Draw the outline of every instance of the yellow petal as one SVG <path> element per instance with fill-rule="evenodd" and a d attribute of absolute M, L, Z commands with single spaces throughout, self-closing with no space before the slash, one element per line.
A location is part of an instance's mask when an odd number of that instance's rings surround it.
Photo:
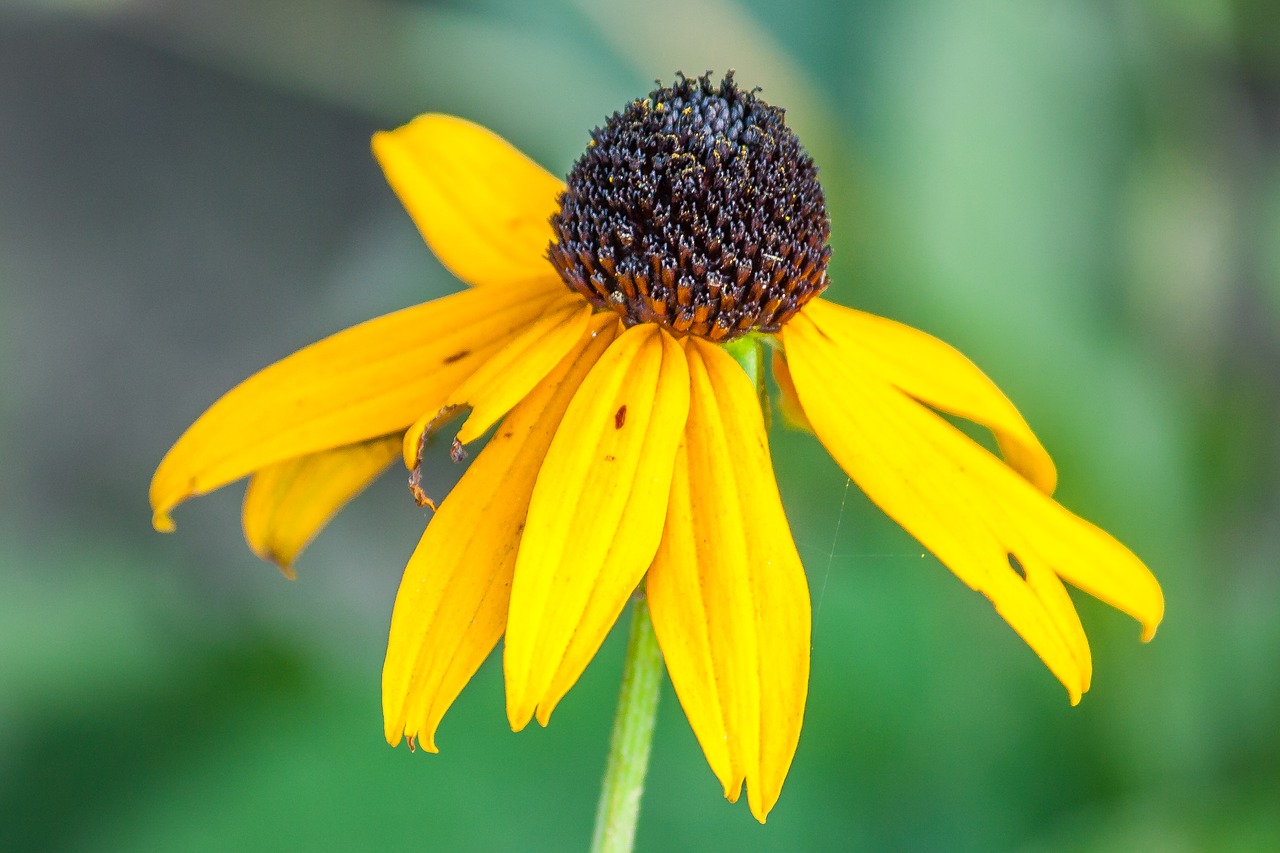
<path fill-rule="evenodd" d="M 512 574 L 530 495 L 540 466 L 566 407 L 589 370 L 617 334 L 617 318 L 597 318 L 550 374 L 511 411 L 495 435 L 440 506 L 407 565 L 394 608 L 383 675 L 384 734 L 393 746 L 403 737 L 420 739 L 428 751 L 436 752 L 435 733 L 442 716 L 496 644 L 505 627 Z"/>
<path fill-rule="evenodd" d="M 858 348 L 861 357 L 881 378 L 908 395 L 942 411 L 979 423 L 991 429 L 1008 464 L 1047 494 L 1052 494 L 1056 485 L 1056 470 L 1051 458 L 1012 403 L 969 359 L 946 343 L 916 329 L 879 316 L 816 299 L 805 305 L 805 314 L 840 349 Z"/>
<path fill-rule="evenodd" d="M 362 491 L 396 458 L 400 443 L 399 436 L 389 436 L 333 450 L 316 453 L 268 466 L 254 474 L 246 491 L 242 515 L 244 533 L 249 546 L 260 558 L 276 563 L 288 578 L 294 578 L 293 561 L 340 508 Z"/>
<path fill-rule="evenodd" d="M 689 383 L 686 359 L 678 343 L 655 325 L 637 325 L 622 334 L 593 368 L 571 403 L 549 449 L 535 486 L 515 570 L 504 657 L 509 722 L 519 731 L 537 708 L 539 722 L 545 725 L 555 705 L 585 668 L 650 564 L 660 541 L 676 450 L 689 408 Z"/>
<path fill-rule="evenodd" d="M 150 495 L 156 529 L 172 530 L 169 510 L 188 497 L 203 494 L 267 466 L 299 456 L 352 444 L 403 430 L 424 411 L 438 409 L 450 393 L 511 336 L 531 324 L 562 290 L 532 284 L 489 291 L 467 291 L 371 320 L 324 339 L 255 374 L 222 397 L 190 427 L 164 457 L 153 478 Z"/>
<path fill-rule="evenodd" d="M 1148 639 L 1163 615 L 1163 598 L 1155 578 L 1133 554 L 1106 533 L 1073 515 L 947 422 L 879 377 L 875 361 L 856 347 L 837 343 L 803 315 L 790 321 L 781 333 L 800 400 L 820 440 L 871 499 L 919 540 L 968 585 L 984 594 L 1066 687 L 1074 703 L 1089 686 L 1091 666 L 1087 642 L 1072 603 L 1058 580 L 1059 576 L 1140 620 Z"/>
<path fill-rule="evenodd" d="M 491 131 L 457 117 L 428 113 L 395 130 L 375 133 L 372 148 L 390 184 L 435 254 L 446 267 L 465 282 L 475 285 L 513 282 L 537 278 L 559 280 L 545 256 L 553 234 L 548 221 L 556 210 L 563 183 Z"/>
<path fill-rule="evenodd" d="M 686 339 L 691 384 L 689 416 L 676 466 L 662 544 L 646 579 L 656 633 L 676 692 L 712 768 L 724 786 L 726 797 L 735 802 L 745 778 L 751 810 L 761 823 L 777 800 L 798 743 L 807 691 L 811 614 L 807 584 L 775 483 L 759 403 L 749 378 L 723 349 L 693 338 Z"/>
<path fill-rule="evenodd" d="M 810 433 L 813 431 L 796 394 L 793 381 L 781 350 L 774 350 L 772 358 L 772 369 L 774 378 L 779 390 L 778 407 L 784 422 L 788 427 Z"/>
<path fill-rule="evenodd" d="M 470 406 L 472 412 L 459 431 L 456 439 L 465 445 L 475 441 L 546 376 L 582 336 L 592 312 L 591 306 L 576 294 L 568 293 L 550 307 L 542 319 L 497 352 L 451 395 L 450 404 Z"/>
<path fill-rule="evenodd" d="M 736 803 L 746 774 L 739 744 L 741 725 L 731 737 L 726 715 L 747 716 L 740 687 L 735 695 L 728 687 L 721 688 L 711 633 L 726 634 L 738 625 L 718 619 L 714 623 L 707 611 L 706 596 L 714 596 L 723 610 L 732 598 L 741 599 L 740 585 L 735 583 L 722 591 L 707 588 L 722 577 L 711 535 L 699 535 L 699 521 L 695 521 L 687 447 L 683 442 L 678 450 L 663 537 L 653 563 L 646 577 L 646 591 L 657 637 L 676 693 L 712 770 L 722 784 L 726 798 Z M 746 560 L 744 544 L 736 538 L 724 541 L 726 550 L 744 566 Z M 758 719 L 758 684 L 753 681 L 746 685 L 755 691 L 749 713 Z M 727 512 L 738 509 L 737 493 L 727 495 Z M 755 635 L 743 626 L 739 632 L 747 634 L 754 653 Z M 729 672 L 742 678 L 741 668 L 730 661 Z M 708 524 L 723 517 L 718 509 L 708 516 Z M 691 389 L 691 410 L 698 401 Z M 739 521 L 736 512 L 727 519 Z"/>
<path fill-rule="evenodd" d="M 472 375 L 450 394 L 440 409 L 423 415 L 405 434 L 403 449 L 406 466 L 412 470 L 419 464 L 424 434 L 437 428 L 454 413 L 464 407 L 472 407 L 471 415 L 459 430 L 456 440 L 463 445 L 474 441 L 534 388 L 581 338 L 592 312 L 590 306 L 579 296 L 567 291 L 547 305 L 542 316 L 526 329 L 512 337 L 502 348 L 492 354 Z"/>

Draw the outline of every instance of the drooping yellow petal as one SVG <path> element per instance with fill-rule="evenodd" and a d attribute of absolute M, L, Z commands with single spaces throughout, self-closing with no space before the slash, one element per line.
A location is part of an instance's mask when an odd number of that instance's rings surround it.
<path fill-rule="evenodd" d="M 1012 403 L 969 359 L 945 342 L 893 320 L 842 306 L 817 298 L 805 306 L 804 313 L 841 351 L 854 348 L 879 376 L 902 392 L 935 408 L 984 425 L 994 433 L 1001 452 L 1008 464 L 1048 495 L 1055 490 L 1057 474 L 1051 458 Z"/>
<path fill-rule="evenodd" d="M 675 689 L 702 747 L 732 802 L 745 778 L 751 811 L 762 823 L 777 799 L 798 743 L 807 692 L 811 614 L 807 583 L 776 488 L 760 406 L 750 380 L 724 350 L 693 337 L 685 340 L 690 372 L 690 411 L 673 483 L 663 540 L 646 581 L 656 631 Z"/>
<path fill-rule="evenodd" d="M 250 377 L 218 400 L 183 434 L 162 460 L 153 478 L 150 495 L 156 529 L 171 530 L 170 510 L 184 499 L 207 492 L 273 464 L 307 454 L 352 444 L 403 430 L 424 411 L 437 409 L 452 391 L 510 337 L 534 321 L 549 301 L 560 296 L 562 290 L 537 283 L 484 291 L 467 291 L 367 321 L 312 345 Z"/>
<path fill-rule="evenodd" d="M 1140 620 L 1148 640 L 1163 615 L 1163 598 L 1157 582 L 1140 560 L 1108 534 L 1073 515 L 947 422 L 883 379 L 876 370 L 878 362 L 847 342 L 838 343 L 803 314 L 790 321 L 781 333 L 799 398 L 820 440 L 844 469 L 878 506 L 916 537 L 967 584 L 985 595 L 1066 687 L 1074 703 L 1088 687 L 1092 670 L 1087 643 L 1074 608 L 1058 578 L 1064 579 Z"/>
<path fill-rule="evenodd" d="M 738 743 L 743 727 L 737 726 L 731 739 L 727 715 L 745 716 L 741 696 L 727 695 L 723 703 L 721 683 L 726 677 L 718 673 L 711 632 L 731 633 L 737 624 L 719 619 L 714 625 L 707 611 L 706 595 L 718 595 L 722 610 L 740 589 L 737 583 L 719 591 L 706 587 L 720 576 L 720 560 L 709 554 L 718 545 L 695 517 L 695 510 L 692 496 L 687 445 L 683 442 L 678 450 L 663 537 L 653 563 L 646 576 L 646 591 L 660 647 L 677 695 L 712 770 L 722 784 L 726 798 L 736 803 L 746 772 Z M 724 518 L 740 523 L 737 493 L 726 493 L 725 515 L 714 511 L 707 523 Z M 723 541 L 729 558 L 737 556 L 739 570 L 746 565 L 744 544 L 736 538 Z M 758 684 L 752 680 L 747 686 L 755 690 L 750 713 L 758 719 Z M 747 635 L 754 651 L 755 634 L 744 625 L 738 630 Z M 741 667 L 728 666 L 729 674 L 742 678 Z M 691 387 L 691 409 L 698 404 Z"/>
<path fill-rule="evenodd" d="M 511 411 L 496 434 L 440 506 L 407 565 L 394 608 L 383 675 L 383 707 L 386 739 L 394 746 L 404 737 L 420 740 L 427 751 L 436 751 L 435 732 L 444 713 L 496 644 L 505 627 L 512 576 L 527 508 L 537 474 L 564 411 L 585 376 L 616 335 L 619 326 L 615 317 L 600 315 L 538 386 Z"/>
<path fill-rule="evenodd" d="M 291 566 L 298 555 L 341 507 L 357 495 L 392 463 L 400 448 L 399 436 L 389 436 L 337 449 L 307 455 L 266 467 L 254 474 L 245 493 L 242 516 L 244 534 L 250 547 L 260 558 L 276 563 L 288 578 L 296 576 Z"/>
<path fill-rule="evenodd" d="M 466 380 L 448 396 L 441 409 L 424 414 L 405 434 L 403 449 L 406 466 L 412 469 L 418 464 L 424 432 L 435 428 L 461 407 L 471 407 L 471 414 L 458 431 L 456 440 L 463 445 L 474 441 L 534 388 L 581 338 L 592 312 L 585 300 L 573 293 L 566 291 L 545 307 L 543 315 L 526 329 L 510 338 L 502 348 L 495 352 Z"/>
<path fill-rule="evenodd" d="M 810 433 L 813 431 L 801 406 L 795 391 L 794 385 L 781 350 L 774 350 L 772 357 L 772 372 L 779 391 L 778 407 L 784 422 L 788 427 Z"/>
<path fill-rule="evenodd" d="M 514 576 L 504 656 L 509 720 L 516 731 L 524 727 L 535 710 L 544 726 L 557 702 L 581 674 L 651 562 L 659 544 L 677 448 L 689 409 L 689 369 L 681 346 L 664 331 L 653 325 L 636 325 L 622 334 L 593 368 L 572 401 L 548 451 L 533 492 Z"/>
<path fill-rule="evenodd" d="M 375 133 L 372 148 L 389 182 L 434 253 L 447 268 L 469 285 L 503 284 L 538 278 L 558 280 L 545 258 L 553 234 L 548 221 L 557 208 L 563 183 L 500 137 L 480 126 L 450 115 L 426 114 L 395 130 Z"/>

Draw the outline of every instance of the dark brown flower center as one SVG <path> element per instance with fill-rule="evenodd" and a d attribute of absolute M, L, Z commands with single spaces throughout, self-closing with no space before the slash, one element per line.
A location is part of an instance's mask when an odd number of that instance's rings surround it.
<path fill-rule="evenodd" d="M 830 224 L 815 165 L 784 121 L 785 112 L 736 87 L 731 71 L 716 88 L 708 75 L 692 79 L 680 75 L 676 83 L 633 102 L 593 131 L 587 150 L 571 169 L 552 224 L 555 234 L 548 256 L 567 284 L 598 307 L 616 310 L 628 325 L 657 322 L 677 334 L 692 334 L 715 341 L 727 341 L 752 331 L 775 332 L 809 300 L 827 287 Z"/>

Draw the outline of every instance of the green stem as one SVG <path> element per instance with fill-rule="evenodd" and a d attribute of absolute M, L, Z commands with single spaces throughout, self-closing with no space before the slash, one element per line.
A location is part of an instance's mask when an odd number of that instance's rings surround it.
<path fill-rule="evenodd" d="M 654 632 L 646 599 L 641 597 L 635 602 L 623 672 L 619 701 L 612 734 L 608 761 L 598 808 L 591 849 L 595 853 L 625 853 L 633 848 L 638 812 L 648 765 L 663 669 L 663 660 Z"/>

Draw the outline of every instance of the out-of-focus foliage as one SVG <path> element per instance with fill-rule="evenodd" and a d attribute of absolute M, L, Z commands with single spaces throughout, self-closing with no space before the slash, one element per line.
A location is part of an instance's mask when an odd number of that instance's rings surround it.
<path fill-rule="evenodd" d="M 0 849 L 574 849 L 588 840 L 622 652 L 616 635 L 546 729 L 512 735 L 504 724 L 499 661 L 491 659 L 445 720 L 436 757 L 382 744 L 378 688 L 383 641 L 400 569 L 425 521 L 394 474 L 353 504 L 302 558 L 294 585 L 254 560 L 238 537 L 236 488 L 181 509 L 175 537 L 151 534 L 145 484 L 164 449 L 209 401 L 256 368 L 344 325 L 457 287 L 424 248 L 367 154 L 368 134 L 430 109 L 456 112 L 495 128 L 555 171 L 565 172 L 597 122 L 661 77 L 729 68 L 783 107 L 820 164 L 834 216 L 833 299 L 904 320 L 955 342 L 1007 389 L 1060 463 L 1062 502 L 1115 533 L 1147 560 L 1165 585 L 1169 614 L 1154 643 L 1141 647 L 1136 624 L 1078 595 L 1095 654 L 1094 688 L 1078 709 L 992 610 L 870 506 L 810 437 L 774 428 L 780 485 L 811 580 L 815 609 L 812 693 L 800 749 L 781 801 L 764 828 L 724 801 L 668 689 L 638 838 L 642 849 L 1260 850 L 1280 847 L 1280 332 L 1280 7 L 1262 0 L 890 2 L 722 0 L 456 0 L 452 2 L 63 0 L 0 9 L 0 830 Z"/>

